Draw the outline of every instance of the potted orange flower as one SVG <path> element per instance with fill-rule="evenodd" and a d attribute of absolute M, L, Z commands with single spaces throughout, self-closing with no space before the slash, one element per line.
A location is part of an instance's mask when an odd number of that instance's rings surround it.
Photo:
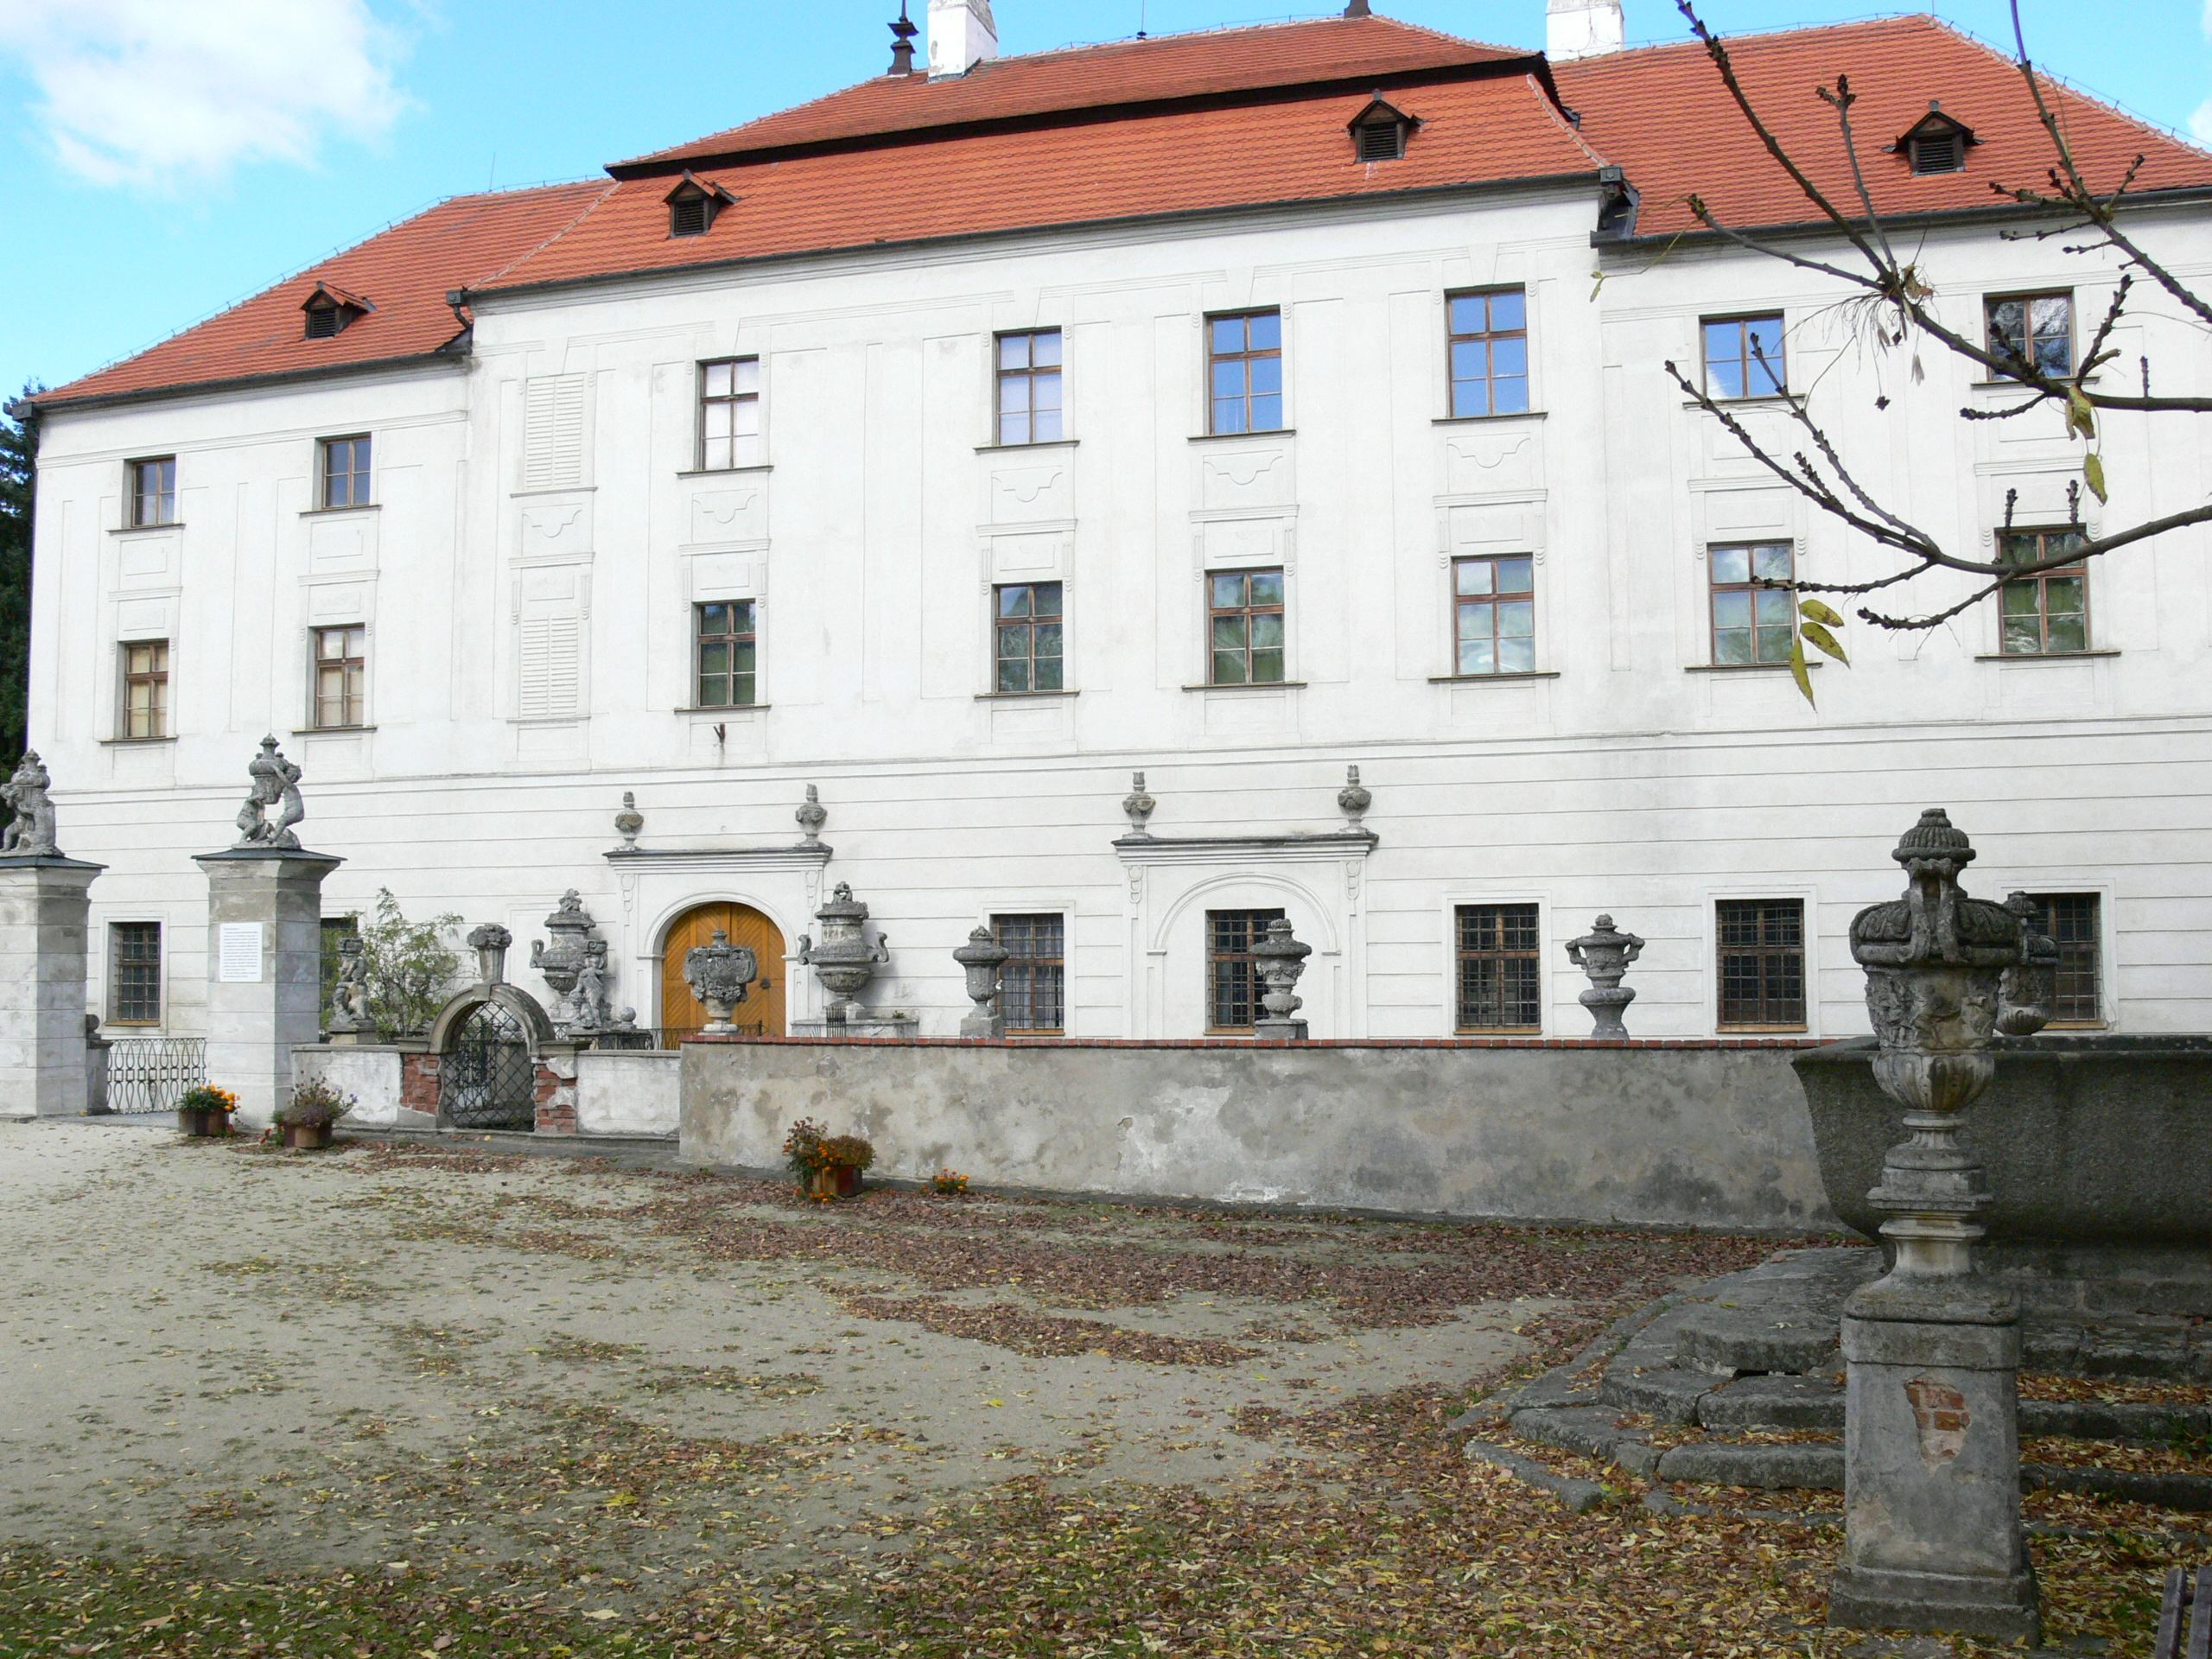
<path fill-rule="evenodd" d="M 802 1190 L 821 1203 L 854 1196 L 861 1189 L 861 1173 L 874 1160 L 874 1147 L 866 1138 L 857 1135 L 827 1136 L 820 1125 L 803 1118 L 791 1128 L 783 1148 L 787 1165 Z"/>
<path fill-rule="evenodd" d="M 231 1115 L 237 1109 L 238 1099 L 232 1091 L 205 1084 L 188 1090 L 177 1102 L 179 1130 L 189 1137 L 220 1136 L 229 1135 Z"/>

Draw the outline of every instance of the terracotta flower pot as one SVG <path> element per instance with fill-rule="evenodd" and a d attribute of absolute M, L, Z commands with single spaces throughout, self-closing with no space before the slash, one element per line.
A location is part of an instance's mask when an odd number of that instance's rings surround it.
<path fill-rule="evenodd" d="M 852 1166 L 836 1165 L 814 1170 L 808 1191 L 813 1197 L 826 1200 L 841 1199 L 856 1195 L 860 1190 L 861 1172 Z"/>
<path fill-rule="evenodd" d="M 326 1122 L 311 1124 L 282 1124 L 283 1144 L 288 1149 L 319 1149 L 331 1147 L 334 1125 Z"/>
<path fill-rule="evenodd" d="M 229 1114 L 216 1108 L 181 1108 L 177 1114 L 181 1133 L 191 1137 L 223 1136 L 229 1133 Z"/>

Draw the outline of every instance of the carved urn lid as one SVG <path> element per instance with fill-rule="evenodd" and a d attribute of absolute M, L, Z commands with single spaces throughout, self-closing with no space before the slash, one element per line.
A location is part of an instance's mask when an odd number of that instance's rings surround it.
<path fill-rule="evenodd" d="M 467 937 L 467 942 L 472 948 L 479 950 L 505 950 L 512 945 L 512 935 L 504 925 L 488 922 L 473 929 Z"/>
<path fill-rule="evenodd" d="M 550 930 L 566 931 L 587 931 L 594 925 L 592 919 L 585 911 L 578 890 L 569 889 L 565 892 L 557 903 L 556 909 L 545 918 L 544 925 Z"/>
<path fill-rule="evenodd" d="M 1278 918 L 1269 923 L 1265 937 L 1251 946 L 1251 954 L 1262 969 L 1272 963 L 1285 967 L 1302 967 L 1305 959 L 1313 954 L 1313 946 L 1295 938 L 1291 924 L 1287 918 Z"/>
<path fill-rule="evenodd" d="M 1947 863 L 1961 868 L 1978 857 L 1966 833 L 1952 825 L 1944 809 L 1930 808 L 1924 810 L 1918 822 L 1904 835 L 1891 855 L 1896 861 L 1909 867 L 1915 863 Z"/>
<path fill-rule="evenodd" d="M 968 943 L 952 952 L 954 959 L 964 968 L 976 966 L 995 967 L 1007 960 L 1011 953 L 999 942 L 988 927 L 978 925 L 969 935 Z"/>
<path fill-rule="evenodd" d="M 835 887 L 831 897 L 816 912 L 817 918 L 824 922 L 837 920 L 865 921 L 869 916 L 868 906 L 863 902 L 855 899 L 849 883 L 840 882 Z"/>

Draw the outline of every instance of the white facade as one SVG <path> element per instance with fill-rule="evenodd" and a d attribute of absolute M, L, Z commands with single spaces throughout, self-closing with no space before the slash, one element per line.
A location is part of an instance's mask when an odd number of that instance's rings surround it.
<path fill-rule="evenodd" d="M 199 1031 L 206 889 L 189 856 L 227 845 L 254 745 L 272 729 L 305 770 L 307 846 L 347 860 L 325 887 L 326 913 L 365 908 L 388 886 L 414 916 L 449 910 L 533 939 L 557 894 L 576 887 L 613 944 L 616 999 L 655 1019 L 664 931 L 701 900 L 751 904 L 795 942 L 830 882 L 849 881 L 889 938 L 892 960 L 866 999 L 950 1036 L 967 1006 L 951 950 L 995 912 L 1064 914 L 1071 1035 L 1182 1038 L 1205 1030 L 1205 910 L 1274 905 L 1316 950 L 1302 989 L 1314 1037 L 1445 1037 L 1455 1030 L 1453 907 L 1508 901 L 1541 906 L 1547 1036 L 1588 1034 L 1564 945 L 1603 910 L 1647 939 L 1628 1022 L 1639 1037 L 1714 1033 L 1716 900 L 1803 899 L 1810 1036 L 1867 1028 L 1845 931 L 1855 909 L 1899 888 L 1887 851 L 1923 805 L 1945 804 L 1981 850 L 1971 887 L 2099 896 L 2105 1022 L 2131 1031 L 2203 1030 L 2212 1013 L 2212 617 L 2201 530 L 2107 558 L 2093 572 L 2090 655 L 1999 661 L 1993 605 L 1927 634 L 1848 629 L 1855 666 L 1816 669 L 1817 712 L 1780 671 L 1711 668 L 1707 547 L 1788 541 L 1807 580 L 1862 580 L 1891 567 L 1761 473 L 1660 369 L 1699 362 L 1700 317 L 1783 309 L 1790 370 L 1872 490 L 1949 544 L 1986 550 L 2000 522 L 2062 523 L 2081 456 L 2053 413 L 1968 424 L 1957 409 L 2007 401 L 1930 345 L 1924 382 L 1847 336 L 1817 279 L 1739 252 L 1593 252 L 1594 199 L 1582 187 L 1288 210 L 672 274 L 479 299 L 473 352 L 461 361 L 54 413 L 41 452 L 31 730 L 54 776 L 66 850 L 110 867 L 93 890 L 92 1007 L 107 1004 L 110 923 L 164 924 L 167 1030 Z M 1445 296 L 1497 285 L 1527 290 L 1532 414 L 1448 420 Z M 1978 330 L 1986 294 L 2070 289 L 2079 318 L 2103 315 L 2109 271 L 1986 227 L 1930 232 L 1923 262 L 1962 330 Z M 1452 559 L 1490 552 L 1535 558 L 1536 675 L 1453 678 Z M 1288 431 L 1207 438 L 1204 318 L 1280 308 Z M 1285 572 L 1287 684 L 1206 690 L 1206 576 L 1245 566 Z M 2111 417 L 2105 445 L 2115 525 L 2205 497 L 2209 452 L 2188 423 Z M 993 335 L 1043 327 L 1064 331 L 1066 440 L 995 446 Z M 1064 584 L 1066 693 L 993 696 L 993 584 Z M 1116 850 L 1132 770 L 1145 771 L 1158 838 L 1336 832 L 1345 766 L 1361 766 L 1376 846 Z M 758 356 L 766 465 L 698 471 L 698 364 Z M 757 607 L 757 707 L 692 709 L 692 606 L 743 597 Z M 309 628 L 357 620 L 367 628 L 365 729 L 309 732 Z M 118 741 L 124 644 L 170 641 L 169 740 Z M 374 506 L 315 511 L 317 440 L 372 434 Z M 2154 319 L 2118 344 L 2171 390 L 2206 380 L 2200 334 Z M 174 454 L 179 525 L 124 530 L 126 461 Z M 2206 219 L 2194 209 L 2144 220 L 2144 234 L 2187 274 L 2212 266 Z M 807 784 L 828 808 L 829 861 L 791 851 Z M 644 813 L 643 857 L 609 861 L 622 792 Z M 792 1018 L 819 1007 L 805 969 L 786 963 Z M 1906 591 L 1924 609 L 1968 591 L 1930 578 Z M 1745 416 L 1794 451 L 1774 404 Z"/>

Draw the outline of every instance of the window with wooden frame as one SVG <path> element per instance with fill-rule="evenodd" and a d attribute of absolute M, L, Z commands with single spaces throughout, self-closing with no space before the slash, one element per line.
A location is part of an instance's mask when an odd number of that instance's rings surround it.
<path fill-rule="evenodd" d="M 1462 677 L 1534 673 L 1535 668 L 1533 555 L 1460 558 L 1453 560 L 1455 673 Z"/>
<path fill-rule="evenodd" d="M 1533 904 L 1463 905 L 1457 907 L 1457 1029 L 1462 1033 L 1530 1033 L 1541 1031 L 1541 957 L 1538 906 Z"/>
<path fill-rule="evenodd" d="M 1525 292 L 1517 289 L 1447 296 L 1447 345 L 1452 418 L 1526 413 L 1529 407 L 1529 363 Z"/>
<path fill-rule="evenodd" d="M 995 381 L 996 442 L 1003 446 L 1056 442 L 1063 438 L 1063 342 L 1061 331 L 1056 328 L 1001 334 L 996 337 Z"/>
<path fill-rule="evenodd" d="M 1788 584 L 1794 580 L 1794 549 L 1789 543 L 1712 546 L 1708 550 L 1712 659 L 1713 666 L 1784 665 L 1789 663 L 1796 616 L 1793 590 Z"/>
<path fill-rule="evenodd" d="M 365 723 L 365 626 L 356 624 L 313 629 L 314 658 L 312 727 L 316 729 L 354 728 Z"/>
<path fill-rule="evenodd" d="M 1286 917 L 1281 909 L 1207 911 L 1207 1031 L 1215 1033 L 1253 1033 L 1260 1006 L 1261 987 L 1252 949 L 1265 938 L 1270 923 Z"/>
<path fill-rule="evenodd" d="M 1718 1026 L 1724 1030 L 1803 1030 L 1806 1027 L 1806 967 L 1802 899 L 1719 900 L 1716 906 Z"/>
<path fill-rule="evenodd" d="M 2086 652 L 2090 647 L 2087 565 L 2074 562 L 2007 581 L 2000 590 L 2000 654 L 2007 656 L 2043 656 Z M 2086 537 L 2079 529 L 2032 529 L 2001 532 L 1999 538 L 2000 563 L 2029 567 L 2069 554 L 2086 543 Z"/>
<path fill-rule="evenodd" d="M 1986 301 L 1987 349 L 1998 358 L 2015 359 L 2044 375 L 2063 378 L 2073 373 L 2075 354 L 2073 295 L 2069 292 L 1992 296 Z"/>
<path fill-rule="evenodd" d="M 2037 910 L 2032 925 L 2056 942 L 2058 951 L 2050 1018 L 2053 1026 L 2102 1026 L 2106 1021 L 2101 996 L 2101 900 L 2096 893 L 2044 893 L 2029 895 Z"/>
<path fill-rule="evenodd" d="M 1283 392 L 1281 314 L 1275 309 L 1208 316 L 1207 321 L 1210 432 L 1217 435 L 1276 431 L 1283 428 Z"/>
<path fill-rule="evenodd" d="M 759 465 L 763 461 L 760 364 L 757 356 L 706 361 L 699 365 L 699 429 L 698 469 L 704 471 L 727 470 Z"/>
<path fill-rule="evenodd" d="M 325 509 L 363 506 L 371 502 L 371 437 L 364 434 L 321 440 L 319 505 Z"/>
<path fill-rule="evenodd" d="M 695 706 L 702 709 L 752 707 L 756 702 L 757 643 L 753 601 L 709 601 L 695 605 Z"/>
<path fill-rule="evenodd" d="M 137 459 L 126 463 L 130 494 L 127 524 L 133 528 L 166 526 L 176 524 L 176 462 L 174 455 Z"/>
<path fill-rule="evenodd" d="M 1705 320 L 1701 327 L 1707 395 L 1716 402 L 1785 396 L 1788 385 L 1784 340 L 1784 317 L 1778 313 Z"/>
<path fill-rule="evenodd" d="M 109 925 L 109 1005 L 105 1023 L 111 1026 L 157 1026 L 162 1018 L 162 930 L 159 922 L 118 922 Z"/>
<path fill-rule="evenodd" d="M 120 646 L 123 677 L 121 693 L 121 736 L 127 740 L 162 739 L 168 735 L 169 645 L 166 639 L 128 641 Z"/>
<path fill-rule="evenodd" d="M 1209 578 L 1210 684 L 1219 686 L 1282 683 L 1285 678 L 1285 617 L 1283 571 L 1277 569 L 1213 573 Z"/>
<path fill-rule="evenodd" d="M 994 588 L 995 609 L 995 690 L 1003 694 L 1055 691 L 1064 690 L 1062 584 L 1056 582 L 1001 584 Z"/>
<path fill-rule="evenodd" d="M 992 918 L 993 937 L 1010 953 L 1001 970 L 1000 1007 L 1008 1034 L 1061 1035 L 1065 1030 L 1065 926 L 1064 916 L 1054 914 L 995 915 Z"/>

